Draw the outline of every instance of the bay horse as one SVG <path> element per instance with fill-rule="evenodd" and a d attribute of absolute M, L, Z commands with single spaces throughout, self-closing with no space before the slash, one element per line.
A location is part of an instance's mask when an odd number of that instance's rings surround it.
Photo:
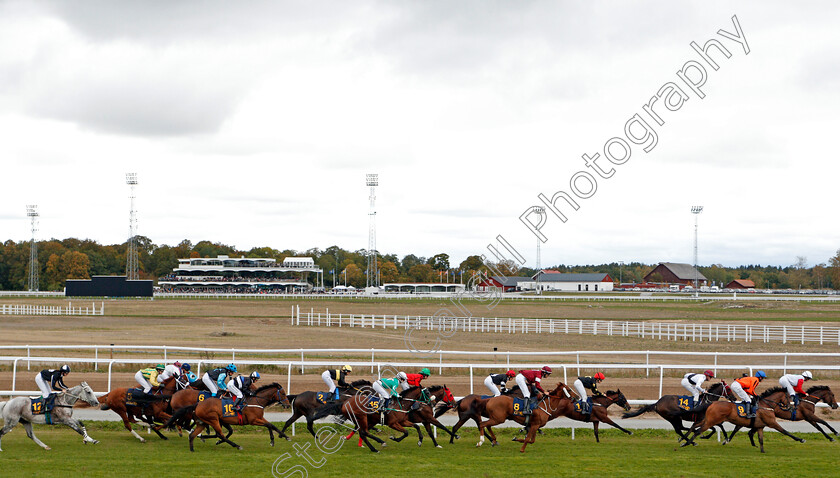
<path fill-rule="evenodd" d="M 589 422 L 593 424 L 594 435 L 597 443 L 599 443 L 599 423 L 605 423 L 629 435 L 633 435 L 632 431 L 625 429 L 614 422 L 608 415 L 608 410 L 609 406 L 616 404 L 622 407 L 625 411 L 630 410 L 630 406 L 620 389 L 615 391 L 607 391 L 606 393 L 592 396 L 592 406 L 590 414 L 585 414 L 575 411 L 574 406 L 574 402 L 567 404 L 563 403 L 563 409 L 560 414 L 576 421 Z"/>
<path fill-rule="evenodd" d="M 313 420 L 310 416 L 315 410 L 325 405 L 317 400 L 317 391 L 306 391 L 299 394 L 287 395 L 291 403 L 292 413 L 291 417 L 286 421 L 281 431 L 283 432 L 296 421 L 301 417 L 305 417 L 307 422 L 307 429 L 315 438 L 315 433 L 313 427 Z M 369 387 L 373 384 L 366 380 L 358 380 L 352 382 L 349 387 L 339 387 L 340 394 L 339 402 L 346 400 L 364 387 Z"/>
<path fill-rule="evenodd" d="M 480 447 L 484 442 L 486 429 L 489 434 L 491 442 L 494 446 L 498 443 L 491 427 L 511 419 L 528 428 L 526 438 L 514 438 L 514 441 L 519 441 L 523 443 L 520 452 L 524 452 L 527 445 L 535 442 L 535 437 L 538 429 L 542 428 L 549 421 L 559 416 L 564 408 L 564 402 L 571 407 L 570 388 L 560 381 L 555 389 L 547 394 L 543 394 L 537 406 L 529 416 L 514 415 L 514 402 L 513 397 L 504 395 L 487 399 L 477 404 L 479 414 L 488 416 L 488 420 L 481 422 L 479 426 L 479 441 L 476 446 Z"/>
<path fill-rule="evenodd" d="M 54 407 L 51 412 L 51 424 L 64 424 L 83 436 L 83 443 L 96 444 L 100 442 L 92 438 L 87 434 L 86 428 L 82 422 L 72 417 L 72 408 L 77 401 L 81 400 L 92 406 L 97 406 L 99 402 L 91 388 L 85 381 L 56 395 L 54 402 Z M 0 415 L 4 420 L 4 425 L 0 432 L 0 439 L 16 426 L 18 422 L 22 422 L 28 437 L 45 450 L 52 449 L 39 440 L 34 434 L 32 424 L 46 424 L 46 414 L 32 414 L 32 400 L 28 397 L 17 397 L 9 401 L 0 403 Z"/>
<path fill-rule="evenodd" d="M 321 406 L 307 416 L 307 420 L 317 420 L 332 415 L 338 415 L 351 421 L 360 438 L 373 453 L 380 452 L 369 442 L 370 438 L 383 446 L 387 446 L 385 441 L 369 433 L 370 429 L 378 422 L 379 412 L 373 409 L 368 403 L 370 399 L 378 398 L 378 394 L 371 387 L 363 387 L 350 397 L 342 397 L 341 401 Z"/>
<path fill-rule="evenodd" d="M 268 429 L 270 437 L 270 445 L 274 447 L 274 436 L 273 432 L 277 432 L 279 437 L 286 438 L 285 434 L 270 422 L 264 418 L 265 408 L 277 402 L 289 406 L 289 401 L 282 386 L 275 382 L 259 388 L 250 396 L 245 399 L 245 403 L 240 416 L 224 417 L 222 402 L 219 398 L 211 397 L 204 400 L 194 406 L 183 408 L 175 414 L 183 413 L 193 407 L 196 426 L 189 436 L 190 451 L 194 451 L 193 441 L 207 427 L 213 428 L 221 441 L 241 450 L 241 447 L 229 439 L 230 434 L 223 436 L 221 426 L 222 422 L 231 425 L 251 425 L 262 426 Z M 173 415 L 173 419 L 177 418 Z"/>
<path fill-rule="evenodd" d="M 682 424 L 683 420 L 695 423 L 702 419 L 702 412 L 687 411 L 680 406 L 681 395 L 664 395 L 657 402 L 642 407 L 634 411 L 621 415 L 624 419 L 636 417 L 648 412 L 654 411 L 661 417 L 670 423 L 679 437 L 678 442 L 687 439 L 685 434 L 689 429 Z M 723 397 L 735 398 L 724 382 L 719 382 L 710 386 L 707 391 L 700 395 L 699 402 L 695 404 L 695 410 L 704 403 L 716 401 Z M 708 439 L 715 431 L 710 430 L 708 434 L 701 438 Z M 722 424 L 718 426 L 725 435 L 727 433 Z"/>
<path fill-rule="evenodd" d="M 126 387 L 114 389 L 99 398 L 100 410 L 111 410 L 118 414 L 122 420 L 125 428 L 143 444 L 146 440 L 133 430 L 132 424 L 137 423 L 136 417 L 147 415 L 146 421 L 151 429 L 162 439 L 166 441 L 167 437 L 160 433 L 159 428 L 154 426 L 155 418 L 162 423 L 168 421 L 171 416 L 166 411 L 169 405 L 169 400 L 176 390 L 178 382 L 174 376 L 164 381 L 157 394 L 145 405 L 126 405 L 126 399 L 128 391 L 136 387 Z"/>
<path fill-rule="evenodd" d="M 455 401 L 449 389 L 445 386 L 411 387 L 401 393 L 401 400 L 392 401 L 392 405 L 396 403 L 395 409 L 386 411 L 385 416 L 385 424 L 395 430 L 404 433 L 401 437 L 389 437 L 395 441 L 400 442 L 409 435 L 405 427 L 412 426 L 416 429 L 419 437 L 418 446 L 422 446 L 423 436 L 419 424 L 424 426 L 435 447 L 442 448 L 437 442 L 431 428 L 431 424 L 445 431 L 453 438 L 455 434 L 435 418 L 433 408 L 437 403 L 442 401 L 449 404 L 454 405 Z"/>
<path fill-rule="evenodd" d="M 808 396 L 800 397 L 800 401 L 796 409 L 795 419 L 793 412 L 793 404 L 783 408 L 779 403 L 782 394 L 787 395 L 787 389 L 780 387 L 775 387 L 767 390 L 760 395 L 773 404 L 773 409 L 775 416 L 786 420 L 797 421 L 803 420 L 808 422 L 824 435 L 830 441 L 835 441 L 833 437 L 829 436 L 819 425 L 825 425 L 835 436 L 839 433 L 828 423 L 816 415 L 816 403 L 822 401 L 834 409 L 838 408 L 834 394 L 828 386 L 818 385 L 805 390 Z M 730 442 L 736 433 L 741 427 L 737 426 L 723 443 Z M 753 438 L 753 430 L 750 434 L 751 443 L 755 446 Z"/>
<path fill-rule="evenodd" d="M 489 400 L 493 396 L 483 396 L 479 394 L 471 394 L 465 396 L 456 402 L 452 406 L 444 407 L 439 407 L 435 412 L 435 418 L 439 417 L 451 409 L 455 409 L 458 414 L 459 420 L 452 428 L 450 440 L 450 444 L 454 444 L 454 439 L 460 438 L 456 433 L 465 423 L 471 419 L 475 421 L 477 428 L 480 428 L 480 423 L 482 419 L 482 415 L 477 410 L 477 403 Z M 509 389 L 502 393 L 502 395 L 518 396 L 522 398 L 522 394 L 518 387 L 513 389 Z M 486 435 L 488 439 L 491 436 Z"/>
<path fill-rule="evenodd" d="M 680 447 L 684 447 L 693 443 L 697 436 L 716 425 L 727 421 L 733 424 L 738 428 L 750 427 L 750 438 L 757 432 L 760 446 L 761 453 L 765 453 L 763 441 L 763 429 L 768 426 L 774 429 L 796 441 L 804 443 L 804 439 L 794 436 L 778 424 L 773 408 L 778 403 L 759 397 L 759 407 L 756 413 L 756 417 L 750 418 L 745 418 L 738 415 L 736 403 L 717 401 L 702 406 L 706 407 L 704 419 L 698 424 L 694 424 L 689 432 L 693 434 Z M 781 396 L 779 403 L 783 407 L 788 407 L 788 398 L 786 393 Z M 761 406 L 762 402 L 766 406 Z"/>

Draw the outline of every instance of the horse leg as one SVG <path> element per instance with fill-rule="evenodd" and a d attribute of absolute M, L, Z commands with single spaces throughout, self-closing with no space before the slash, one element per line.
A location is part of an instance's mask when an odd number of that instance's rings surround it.
<path fill-rule="evenodd" d="M 724 440 L 722 444 L 726 444 L 732 441 L 732 440 L 735 435 L 742 427 L 743 426 L 737 425 L 736 425 L 731 434 L 730 434 L 727 438 L 725 432 L 724 435 Z"/>
<path fill-rule="evenodd" d="M 424 426 L 429 436 L 433 443 L 436 448 L 442 448 L 437 442 L 435 438 L 434 433 L 431 427 L 432 427 L 431 422 L 424 422 Z M 445 431 L 449 432 L 449 429 Z"/>
<path fill-rule="evenodd" d="M 222 437 L 222 431 L 221 423 L 217 418 L 209 424 L 215 431 L 222 441 L 228 443 L 233 447 L 242 450 L 243 448 L 239 445 L 230 440 L 229 438 L 233 431 L 229 424 L 224 424 L 226 429 L 230 431 L 226 436 Z"/>
<path fill-rule="evenodd" d="M 759 428 L 758 431 L 758 436 L 759 440 L 760 448 L 761 453 L 765 453 L 763 441 L 763 428 Z"/>
<path fill-rule="evenodd" d="M 205 425 L 202 423 L 197 423 L 196 426 L 190 434 L 189 437 L 189 443 L 190 451 L 193 452 L 194 450 L 194 438 L 198 435 L 205 429 Z"/>
<path fill-rule="evenodd" d="M 118 413 L 123 420 L 124 426 L 130 433 L 142 443 L 146 443 L 146 440 L 133 430 L 132 424 L 129 420 L 127 413 L 124 409 L 119 409 L 112 407 L 111 409 Z"/>
<path fill-rule="evenodd" d="M 295 408 L 292 415 L 285 423 L 281 431 L 282 433 L 299 418 L 304 415 L 301 412 Z"/>
<path fill-rule="evenodd" d="M 593 420 L 593 426 L 594 434 L 596 441 L 596 443 L 599 443 L 599 432 L 598 434 L 599 429 L 599 425 L 600 421 L 598 420 Z"/>
<path fill-rule="evenodd" d="M 438 428 L 443 430 L 449 434 L 453 440 L 456 436 L 454 432 L 450 430 L 441 423 L 435 418 L 433 416 L 426 422 Z"/>
<path fill-rule="evenodd" d="M 461 428 L 465 422 L 469 420 L 471 418 L 468 416 L 466 417 L 459 417 L 459 421 L 453 426 L 451 434 L 450 443 L 450 444 L 454 444 L 454 440 L 455 438 L 459 438 L 456 434 L 457 430 Z"/>
<path fill-rule="evenodd" d="M 522 441 L 522 446 L 520 450 L 521 453 L 524 453 L 526 446 L 530 443 L 534 443 L 535 439 L 536 431 L 540 428 L 534 424 L 531 424 L 529 428 L 528 432 L 526 436 Z M 533 421 L 533 416 L 532 419 Z"/>
<path fill-rule="evenodd" d="M 683 440 L 687 439 L 686 435 L 684 434 L 683 430 L 687 430 L 682 424 L 681 420 L 678 418 L 672 418 L 674 419 L 668 420 L 674 429 L 674 430 L 678 435 L 678 443 Z"/>
<path fill-rule="evenodd" d="M 776 420 L 774 415 L 770 414 L 770 420 L 766 421 L 762 419 L 766 426 L 768 426 L 778 431 L 784 435 L 789 437 L 792 439 L 801 443 L 805 443 L 805 439 L 800 438 L 790 433 L 780 426 Z M 763 436 L 760 433 L 760 442 Z"/>
<path fill-rule="evenodd" d="M 414 424 L 413 425 L 416 430 L 418 434 L 418 446 L 422 446 L 423 439 L 423 435 L 419 424 Z M 430 433 L 429 432 L 431 438 L 431 431 Z"/>
<path fill-rule="evenodd" d="M 99 441 L 94 439 L 87 434 L 86 428 L 82 422 L 71 417 L 68 417 L 63 420 L 63 423 L 81 435 L 82 435 L 84 444 L 90 443 L 98 445 Z"/>
<path fill-rule="evenodd" d="M 602 416 L 597 417 L 598 421 L 605 423 L 615 428 L 616 428 L 629 435 L 633 435 L 632 431 L 625 429 L 617 424 L 607 415 L 606 410 L 604 410 Z M 597 421 L 593 423 L 597 423 Z"/>
<path fill-rule="evenodd" d="M 24 420 L 22 423 L 26 431 L 27 436 L 37 444 L 46 450 L 52 449 L 39 440 L 34 434 L 33 430 L 32 423 Z"/>
<path fill-rule="evenodd" d="M 0 439 L 15 427 L 20 419 L 19 415 L 18 417 L 7 417 L 4 425 L 2 429 L 0 429 Z M 2 451 L 2 446 L 0 446 L 0 451 Z"/>
<path fill-rule="evenodd" d="M 694 445 L 694 439 L 702 433 L 711 428 L 706 422 L 705 418 L 699 425 L 697 424 L 692 425 L 692 430 L 690 430 L 691 436 L 686 438 L 686 441 L 680 446 L 683 447 L 687 446 L 690 444 Z M 688 436 L 688 432 L 686 435 Z"/>
<path fill-rule="evenodd" d="M 406 438 L 409 435 L 407 430 L 399 422 L 395 422 L 387 425 L 391 428 L 399 432 L 404 434 L 396 439 L 393 435 L 388 438 L 394 441 L 399 442 Z"/>
<path fill-rule="evenodd" d="M 831 442 L 835 441 L 833 437 L 829 436 L 820 426 L 820 424 L 824 425 L 830 429 L 836 436 L 837 433 L 828 423 L 821 419 L 815 416 L 804 417 L 808 422 L 818 430 Z"/>
<path fill-rule="evenodd" d="M 755 447 L 756 445 L 755 446 L 754 436 L 758 429 L 751 429 L 749 433 L 748 434 L 752 446 Z"/>

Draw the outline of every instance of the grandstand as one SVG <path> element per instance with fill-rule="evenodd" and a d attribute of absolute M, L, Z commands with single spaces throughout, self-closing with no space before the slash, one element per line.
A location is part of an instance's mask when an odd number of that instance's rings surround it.
<path fill-rule="evenodd" d="M 274 258 L 232 258 L 226 255 L 220 255 L 215 258 L 196 258 L 178 259 L 179 264 L 170 275 L 159 279 L 158 284 L 165 292 L 190 292 L 261 293 L 307 292 L 318 286 L 323 284 L 323 270 L 315 264 L 311 257 L 287 257 L 279 264 Z"/>

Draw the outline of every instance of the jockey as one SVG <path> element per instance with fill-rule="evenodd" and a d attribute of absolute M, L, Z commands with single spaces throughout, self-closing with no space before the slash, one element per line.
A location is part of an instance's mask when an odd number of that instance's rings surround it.
<path fill-rule="evenodd" d="M 179 379 L 183 373 L 189 372 L 190 368 L 190 364 L 183 364 L 177 361 L 174 364 L 166 365 L 163 372 L 157 377 L 157 381 L 162 384 L 163 382 L 172 377 Z"/>
<path fill-rule="evenodd" d="M 799 398 L 798 393 L 808 396 L 807 392 L 803 388 L 804 382 L 812 379 L 812 375 L 810 371 L 804 371 L 801 375 L 793 374 L 787 374 L 782 376 L 779 381 L 780 386 L 787 389 L 789 396 L 794 407 L 798 406 L 799 402 Z"/>
<path fill-rule="evenodd" d="M 154 367 L 151 367 L 139 370 L 135 375 L 135 379 L 139 385 L 143 388 L 143 392 L 147 394 L 150 393 L 152 388 L 160 385 L 158 378 L 166 368 L 163 364 L 159 364 Z"/>
<path fill-rule="evenodd" d="M 529 385 L 533 384 L 535 388 L 544 394 L 548 394 L 541 386 L 540 379 L 546 377 L 552 373 L 551 367 L 545 366 L 538 370 L 521 370 L 515 377 L 515 381 L 526 400 L 526 406 L 523 414 L 531 414 L 532 404 L 536 405 L 536 400 L 532 401 L 530 391 Z"/>
<path fill-rule="evenodd" d="M 216 368 L 205 373 L 202 378 L 202 382 L 206 385 L 208 389 L 212 394 L 213 397 L 216 397 L 219 390 L 226 391 L 227 387 L 225 380 L 227 377 L 231 376 L 237 372 L 237 367 L 232 363 L 223 368 Z"/>
<path fill-rule="evenodd" d="M 233 393 L 237 397 L 235 402 L 234 407 L 240 410 L 246 396 L 251 396 L 252 394 L 251 388 L 260 378 L 260 374 L 256 371 L 252 371 L 250 375 L 247 377 L 240 375 L 233 379 L 227 382 L 227 389 Z"/>
<path fill-rule="evenodd" d="M 421 386 L 422 380 L 429 377 L 431 373 L 428 368 L 422 368 L 419 373 L 415 374 L 407 374 L 404 372 L 398 372 L 398 378 L 402 378 L 401 387 L 403 391 L 407 390 L 413 386 Z"/>
<path fill-rule="evenodd" d="M 373 383 L 372 388 L 377 392 L 381 399 L 385 400 L 384 404 L 380 408 L 386 408 L 390 403 L 391 397 L 398 397 L 397 389 L 404 380 L 398 377 L 393 379 L 387 378 L 381 378 Z"/>
<path fill-rule="evenodd" d="M 58 370 L 50 369 L 43 370 L 36 375 L 35 381 L 40 390 L 45 401 L 45 410 L 50 412 L 54 399 L 53 391 L 61 392 L 69 388 L 64 384 L 63 379 L 70 371 L 69 365 L 64 364 Z"/>
<path fill-rule="evenodd" d="M 753 418 L 756 414 L 754 410 L 755 405 L 751 397 L 756 397 L 756 388 L 758 385 L 766 376 L 765 372 L 759 370 L 756 372 L 754 377 L 742 377 L 736 380 L 730 385 L 730 389 L 741 401 L 748 402 L 752 404 L 747 414 L 747 418 Z"/>
<path fill-rule="evenodd" d="M 345 380 L 347 374 L 352 373 L 352 367 L 349 365 L 344 365 L 339 369 L 325 370 L 321 376 L 328 388 L 330 394 L 334 394 L 334 399 L 339 400 L 339 392 L 338 387 L 349 387 Z M 333 381 L 337 381 L 337 387 L 335 382 Z"/>
<path fill-rule="evenodd" d="M 586 389 L 592 390 L 593 396 L 601 395 L 601 392 L 597 388 L 597 384 L 605 379 L 604 373 L 599 372 L 591 376 L 578 377 L 573 384 L 574 387 L 579 397 L 579 401 L 584 402 L 587 400 L 587 396 Z"/>
<path fill-rule="evenodd" d="M 701 393 L 705 393 L 705 391 L 702 387 L 702 383 L 708 378 L 709 379 L 714 378 L 714 374 L 711 370 L 707 370 L 701 374 L 693 373 L 686 373 L 681 381 L 681 385 L 693 396 L 695 404 L 699 404 L 699 398 Z"/>
<path fill-rule="evenodd" d="M 506 373 L 492 374 L 485 378 L 484 383 L 494 397 L 498 396 L 507 391 L 506 384 L 507 381 L 514 378 L 516 374 L 513 370 L 508 370 Z"/>

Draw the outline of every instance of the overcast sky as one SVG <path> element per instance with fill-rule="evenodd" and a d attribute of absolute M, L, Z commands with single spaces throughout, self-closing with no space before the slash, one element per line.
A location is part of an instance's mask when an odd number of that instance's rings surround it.
<path fill-rule="evenodd" d="M 570 180 L 579 170 L 594 175 L 598 188 L 573 211 L 560 199 L 567 223 L 547 212 L 541 264 L 692 261 L 694 220 L 689 208 L 701 204 L 699 263 L 791 265 L 802 255 L 810 265 L 826 261 L 840 246 L 837 146 L 840 104 L 840 5 L 835 2 L 472 2 L 430 1 L 400 2 L 58 1 L 0 1 L 0 154 L 3 180 L 0 189 L 0 239 L 25 240 L 30 236 L 25 204 L 37 204 L 41 212 L 39 238 L 90 238 L 104 244 L 124 243 L 129 231 L 129 192 L 124 173 L 137 171 L 138 232 L 160 245 L 209 239 L 247 249 L 256 246 L 301 249 L 334 245 L 353 250 L 367 247 L 368 201 L 365 173 L 377 173 L 377 246 L 383 253 L 430 255 L 447 251 L 456 264 L 468 255 L 482 254 L 500 233 L 534 266 L 537 239 L 518 218 L 524 211 L 561 190 L 571 194 Z M 648 151 L 631 142 L 631 158 L 619 166 L 604 160 L 604 145 L 613 136 L 628 141 L 625 124 L 637 113 L 656 131 L 657 144 Z M 689 98 L 674 112 L 655 105 L 664 123 L 659 126 L 642 108 L 669 81 L 681 87 Z M 698 61 L 708 72 L 701 99 L 676 74 L 689 61 Z M 716 72 L 689 45 L 718 39 L 732 57 L 711 49 Z M 599 177 L 581 157 L 597 153 L 609 178 Z M 736 15 L 749 48 L 716 32 L 737 32 L 731 16 Z M 577 180 L 578 192 L 586 193 L 586 180 Z"/>

